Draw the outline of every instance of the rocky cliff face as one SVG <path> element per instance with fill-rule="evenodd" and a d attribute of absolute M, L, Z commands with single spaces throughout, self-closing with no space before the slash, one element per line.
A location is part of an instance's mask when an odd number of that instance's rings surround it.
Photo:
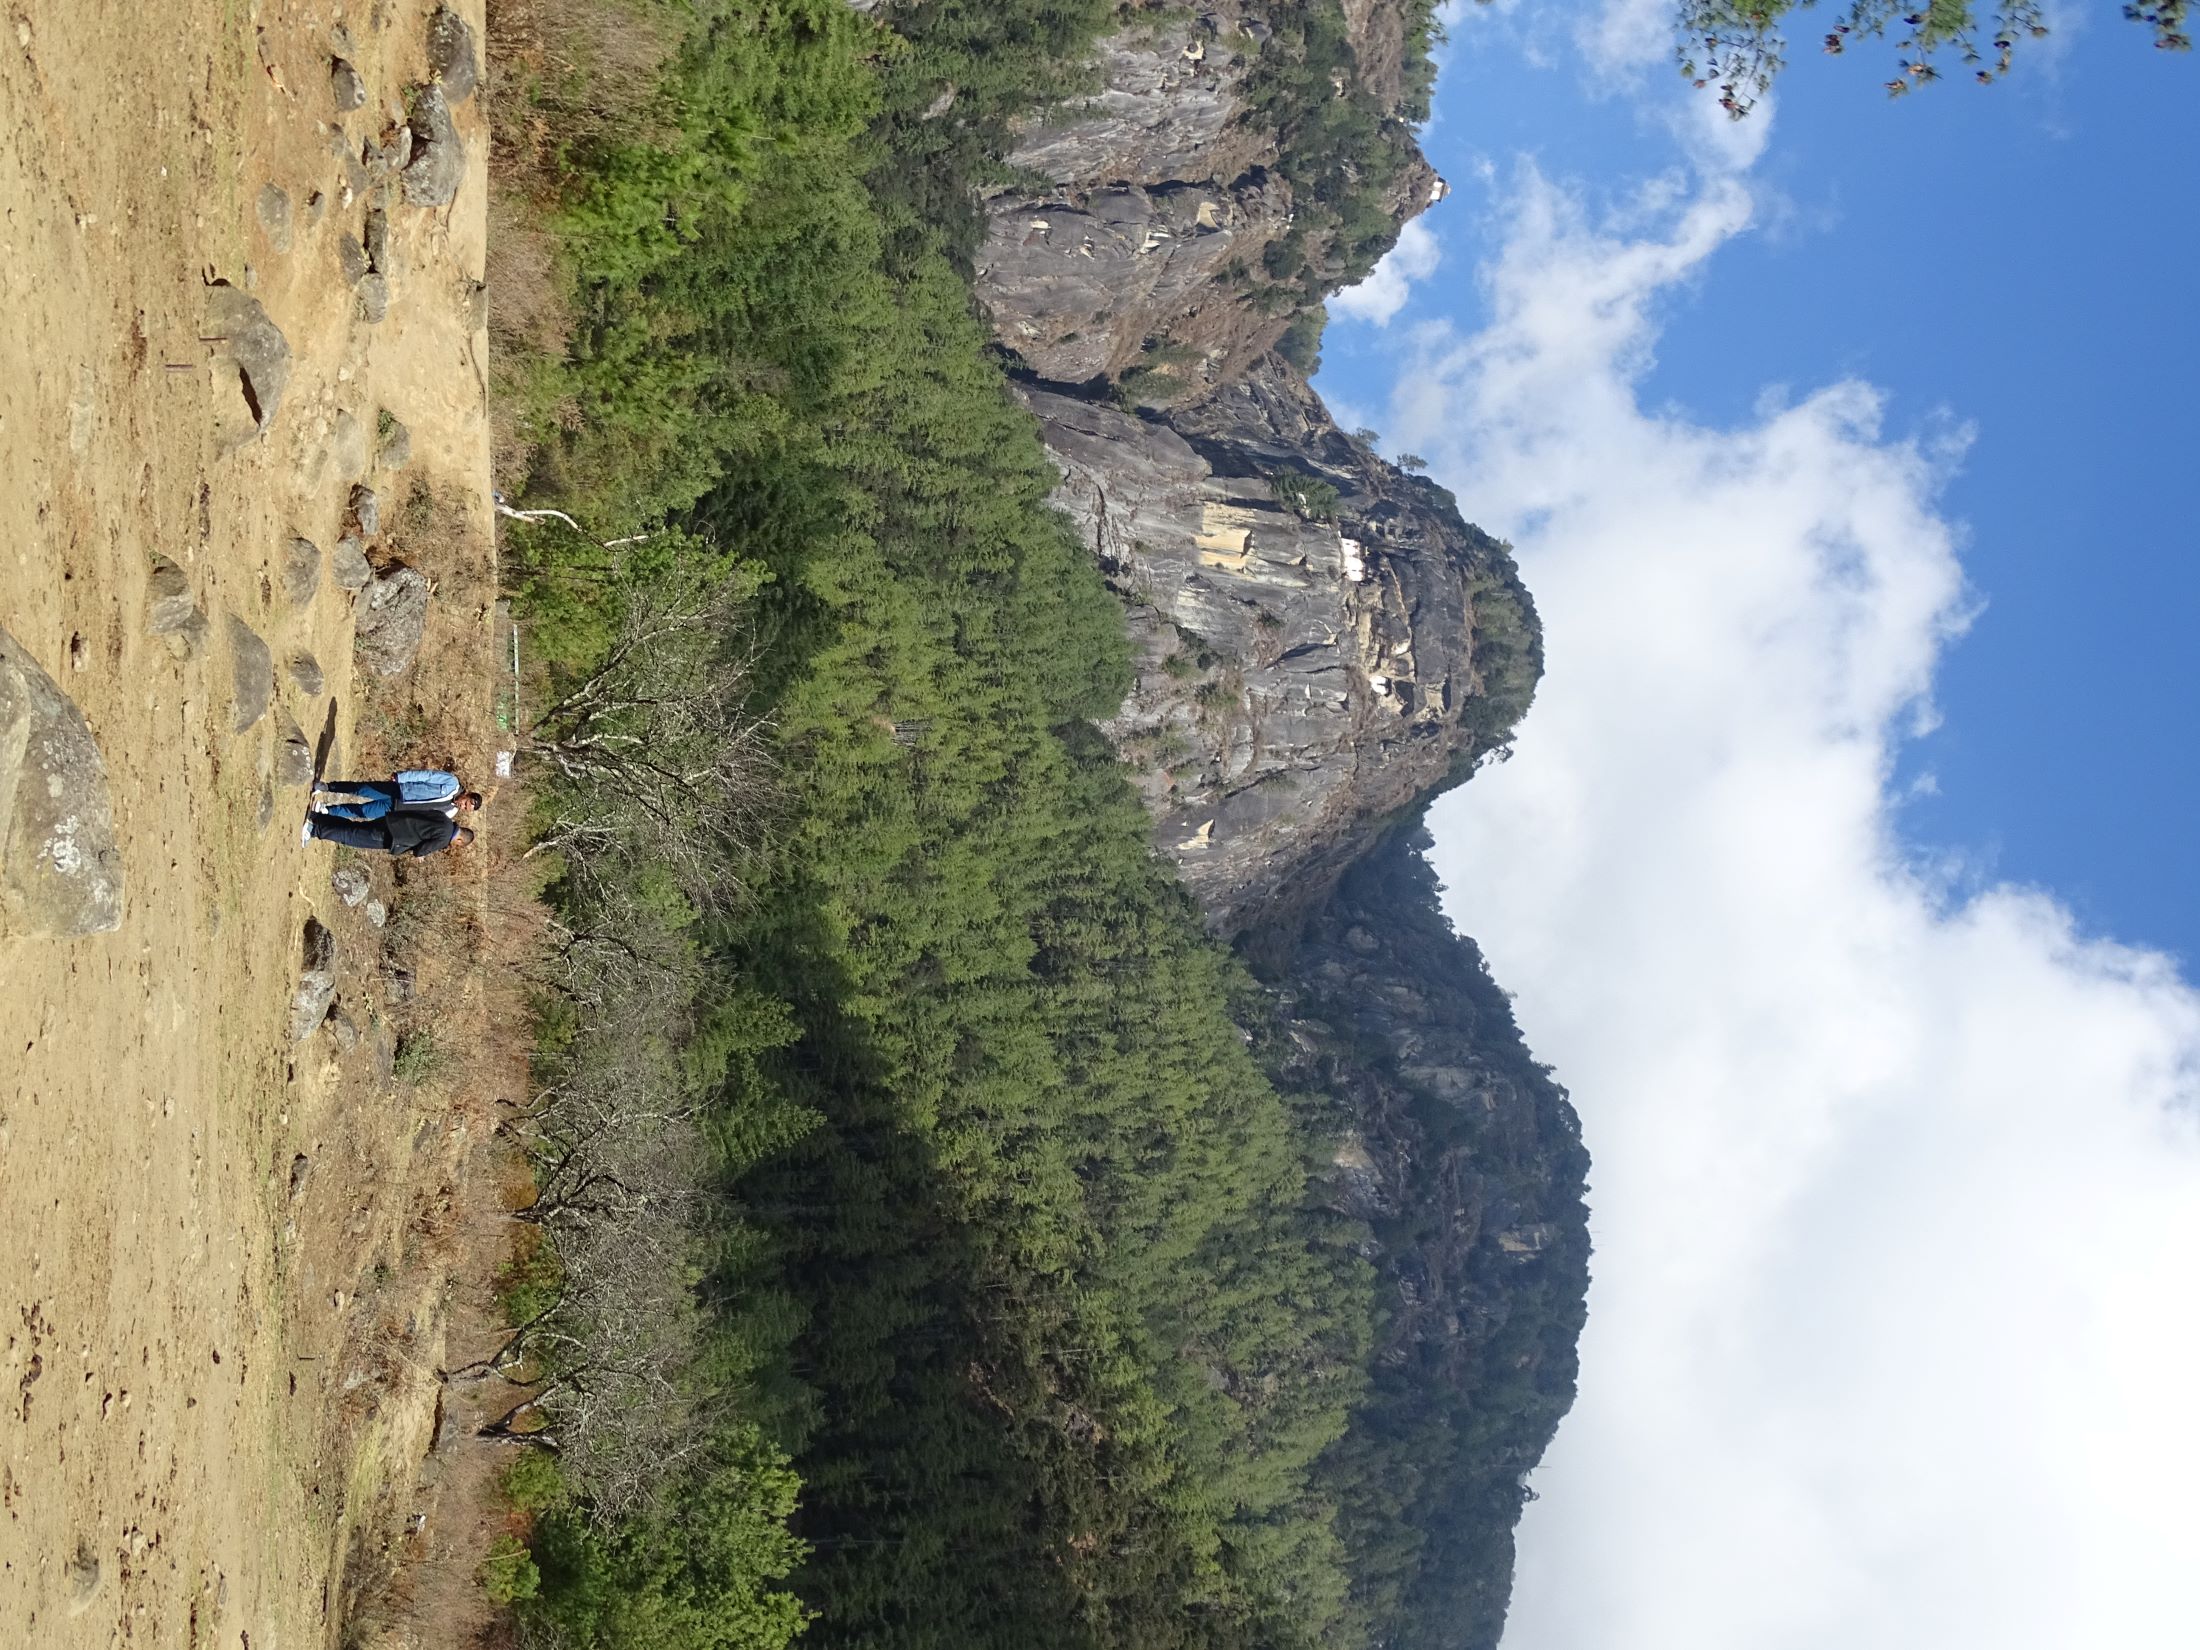
<path fill-rule="evenodd" d="M 1443 491 L 1385 465 L 1336 428 L 1315 396 L 1286 364 L 1271 356 L 1200 404 L 1159 417 L 1034 388 L 1026 396 L 1065 475 L 1059 499 L 1125 603 L 1137 660 L 1137 686 L 1109 727 L 1156 819 L 1156 838 L 1224 933 L 1270 925 L 1324 890 L 1365 846 L 1371 829 L 1470 764 L 1524 705 L 1535 670 L 1532 611 L 1503 546 L 1461 521 Z"/>
<path fill-rule="evenodd" d="M 1099 50 L 1100 89 L 1026 125 L 1007 161 L 1031 180 L 991 196 L 976 283 L 1002 338 L 1041 378 L 1069 384 L 1145 369 L 1165 376 L 1173 393 L 1195 393 L 1232 381 L 1282 337 L 1294 316 L 1368 260 L 1367 220 L 1394 227 L 1441 196 L 1444 187 L 1409 138 L 1415 84 L 1405 70 L 1406 14 L 1425 19 L 1426 8 L 1395 0 L 1358 0 L 1346 7 L 1219 0 L 1215 4 L 1144 12 Z M 1291 140 L 1312 105 L 1347 103 L 1360 118 L 1361 151 L 1316 163 Z M 1347 189 L 1362 198 L 1359 223 L 1337 213 L 1332 197 Z"/>

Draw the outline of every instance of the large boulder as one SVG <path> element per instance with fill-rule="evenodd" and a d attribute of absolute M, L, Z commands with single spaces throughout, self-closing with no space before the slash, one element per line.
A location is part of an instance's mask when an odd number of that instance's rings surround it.
<path fill-rule="evenodd" d="M 293 609 L 309 606 L 319 589 L 323 563 L 322 552 L 315 543 L 302 537 L 293 537 L 285 551 L 282 572 L 282 582 L 286 600 Z"/>
<path fill-rule="evenodd" d="M 224 446 L 239 446 L 265 432 L 276 416 L 290 373 L 290 351 L 286 340 L 257 299 L 228 283 L 218 283 L 207 289 L 205 335 L 222 343 L 226 365 L 234 372 L 241 402 L 221 409 L 217 417 Z"/>
<path fill-rule="evenodd" d="M 168 557 L 155 554 L 149 571 L 147 626 L 150 634 L 164 639 L 172 654 L 179 659 L 193 658 L 202 647 L 208 627 L 184 568 Z"/>
<path fill-rule="evenodd" d="M 474 35 L 470 26 L 446 4 L 432 15 L 428 24 L 426 46 L 432 76 L 451 104 L 464 103 L 474 92 L 478 79 L 478 59 Z"/>
<path fill-rule="evenodd" d="M 430 591 L 426 577 L 412 568 L 398 567 L 371 579 L 358 599 L 355 616 L 355 637 L 358 660 L 380 677 L 394 677 L 409 669 L 423 642 Z"/>
<path fill-rule="evenodd" d="M 316 919 L 308 918 L 303 929 L 300 979 L 292 999 L 287 1024 L 288 1039 L 295 1044 L 311 1037 L 327 1018 L 336 993 L 336 954 L 333 934 Z"/>
<path fill-rule="evenodd" d="M 266 712 L 272 699 L 274 687 L 273 659 L 268 644 L 236 615 L 231 614 L 226 617 L 232 669 L 232 726 L 234 732 L 241 733 L 253 727 Z"/>
<path fill-rule="evenodd" d="M 44 670 L 4 630 L 0 630 L 0 937 L 76 937 L 116 929 L 123 914 L 124 878 L 104 761 L 84 715 Z"/>
<path fill-rule="evenodd" d="M 450 204 L 455 198 L 465 173 L 465 153 L 442 86 L 431 84 L 416 92 L 408 124 L 413 139 L 412 152 L 402 175 L 402 196 L 406 203 L 417 207 L 440 207 Z"/>

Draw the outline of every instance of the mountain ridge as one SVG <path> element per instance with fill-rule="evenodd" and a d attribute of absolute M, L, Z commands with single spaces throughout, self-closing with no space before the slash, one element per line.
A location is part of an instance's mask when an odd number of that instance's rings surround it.
<path fill-rule="evenodd" d="M 1333 1140 L 1315 1195 L 1368 1227 L 1381 1300 L 1371 1390 L 1324 1466 L 1339 1491 L 1360 1631 L 1400 1650 L 1489 1650 L 1502 1632 L 1524 1483 L 1572 1399 L 1588 1272 L 1587 1159 L 1571 1100 L 1529 1051 L 1474 942 L 1453 931 L 1424 855 L 1426 805 L 1508 744 L 1543 668 L 1539 621 L 1507 546 L 1468 523 L 1450 494 L 1339 429 L 1309 384 L 1325 295 L 1364 275 L 1406 222 L 1445 193 L 1402 124 L 1425 100 L 1426 6 L 1364 0 L 1354 4 L 1148 9 L 1098 48 L 1101 88 L 1022 126 L 1009 163 L 1043 179 L 990 192 L 975 287 L 1063 481 L 1054 496 L 1122 605 L 1133 648 L 1133 690 L 1104 726 L 1150 814 L 1156 847 L 1273 993 L 1279 1022 L 1267 1057 L 1281 1084 L 1323 1096 Z M 1317 187 L 1285 176 L 1294 119 L 1261 102 L 1262 60 L 1284 38 L 1319 46 L 1339 21 L 1351 68 L 1330 72 L 1338 102 L 1360 94 L 1378 107 L 1379 165 L 1340 168 L 1352 192 L 1299 222 Z"/>

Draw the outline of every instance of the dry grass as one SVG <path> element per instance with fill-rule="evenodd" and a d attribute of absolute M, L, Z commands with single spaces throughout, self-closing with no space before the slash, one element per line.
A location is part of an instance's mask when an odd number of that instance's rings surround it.
<path fill-rule="evenodd" d="M 661 74 L 680 42 L 682 23 L 669 9 L 650 0 L 489 0 L 486 13 L 489 107 L 492 115 L 492 183 L 539 203 L 554 199 L 559 191 L 561 156 L 612 134 L 646 140 Z"/>

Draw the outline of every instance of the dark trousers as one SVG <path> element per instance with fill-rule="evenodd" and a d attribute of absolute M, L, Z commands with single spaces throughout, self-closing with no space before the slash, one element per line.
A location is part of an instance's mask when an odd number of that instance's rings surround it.
<path fill-rule="evenodd" d="M 389 813 L 399 800 L 399 789 L 394 783 L 386 781 L 323 781 L 321 788 L 324 794 L 338 792 L 348 793 L 359 799 L 350 803 L 324 803 L 321 811 L 335 818 L 358 821 L 377 820 Z"/>
<path fill-rule="evenodd" d="M 379 822 L 352 820 L 321 812 L 309 814 L 307 824 L 313 838 L 365 851 L 386 853 L 391 851 L 388 829 Z"/>

